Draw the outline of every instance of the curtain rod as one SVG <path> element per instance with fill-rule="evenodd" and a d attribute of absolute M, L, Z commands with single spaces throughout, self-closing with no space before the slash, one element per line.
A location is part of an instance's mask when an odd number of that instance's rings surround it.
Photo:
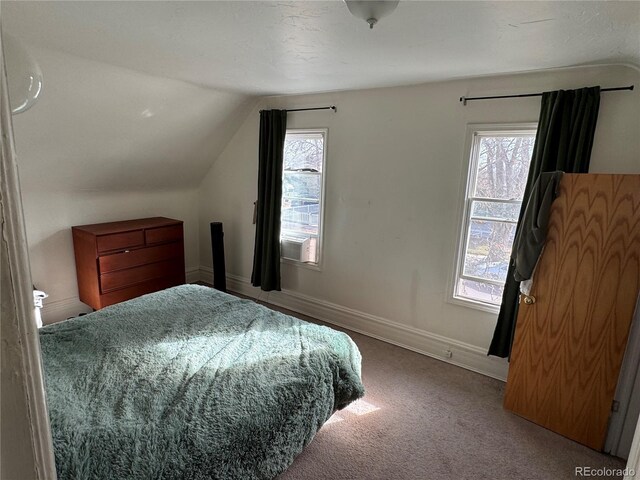
<path fill-rule="evenodd" d="M 464 96 L 460 97 L 460 103 L 461 101 L 465 107 L 468 101 L 481 100 L 511 98 L 529 97 L 542 96 L 544 93 L 531 93 L 529 94 L 522 94 L 510 95 L 496 96 L 474 97 L 466 97 Z M 634 85 L 629 85 L 631 86 L 622 87 L 604 88 L 600 90 L 601 92 L 618 91 L 627 90 L 631 91 L 634 90 Z"/>
<path fill-rule="evenodd" d="M 337 113 L 337 107 L 334 105 L 330 105 L 332 106 L 320 107 L 305 108 L 293 109 L 287 109 L 286 112 L 294 112 L 305 111 L 326 110 L 332 110 Z M 260 112 L 264 111 L 265 110 L 260 110 Z"/>

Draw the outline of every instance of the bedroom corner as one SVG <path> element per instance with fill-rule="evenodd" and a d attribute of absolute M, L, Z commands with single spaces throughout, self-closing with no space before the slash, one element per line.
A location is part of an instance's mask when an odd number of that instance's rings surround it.
<path fill-rule="evenodd" d="M 2 150 L 0 227 L 2 369 L 0 465 L 2 480 L 79 480 L 213 478 L 224 480 L 449 480 L 468 478 L 551 480 L 595 476 L 604 480 L 632 480 L 640 468 L 640 389 L 638 313 L 629 316 L 627 301 L 640 287 L 640 97 L 639 2 L 219 1 L 187 2 L 24 2 L 2 1 L 2 31 L 15 39 L 28 64 L 19 75 L 11 74 L 7 52 L 0 57 Z M 559 325 L 591 305 L 606 334 L 590 336 L 615 352 L 600 362 L 556 360 L 555 352 L 586 356 L 590 349 L 578 340 L 523 368 L 487 353 L 496 322 L 524 193 L 539 127 L 542 96 L 588 89 L 602 91 L 587 178 L 596 186 L 624 183 L 612 197 L 615 236 L 602 227 L 602 243 L 619 237 L 617 258 L 560 285 L 606 295 L 622 278 L 625 308 L 612 308 L 618 326 L 589 302 L 564 293 L 571 307 Z M 565 392 L 584 374 L 566 374 L 572 365 L 613 366 L 590 393 L 560 396 L 570 407 L 545 406 L 550 416 L 571 423 L 583 404 L 597 409 L 611 434 L 604 444 L 582 442 L 509 407 L 505 400 L 516 370 L 557 378 Z M 553 206 L 578 205 L 567 217 L 585 220 L 585 232 L 603 216 L 566 199 L 567 188 Z M 387 15 L 353 14 L 353 3 L 391 7 Z M 540 312 L 552 294 L 521 298 L 529 311 Z M 33 290 L 43 291 L 42 328 L 36 328 Z M 269 140 L 267 110 L 287 118 Z M 539 383 L 527 380 L 517 400 L 539 397 Z M 222 254 L 212 239 L 214 222 L 224 227 Z M 223 288 L 216 288 L 213 267 L 225 264 Z M 266 234 L 262 260 L 257 254 L 256 231 Z M 554 227 L 554 246 L 571 236 Z M 16 77 L 21 80 L 27 97 L 14 94 Z M 255 280 L 255 271 L 264 270 L 267 285 Z M 552 315 L 540 314 L 536 321 L 547 326 Z M 534 351 L 554 349 L 553 338 Z M 612 364 L 625 357 L 621 374 Z M 628 319 L 636 336 L 623 332 Z M 581 415 L 591 427 L 596 415 Z M 576 265 L 590 264 L 588 254 Z"/>

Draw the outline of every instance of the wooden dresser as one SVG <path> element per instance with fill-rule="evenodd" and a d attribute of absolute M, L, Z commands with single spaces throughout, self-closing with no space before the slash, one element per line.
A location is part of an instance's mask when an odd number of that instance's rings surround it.
<path fill-rule="evenodd" d="M 150 218 L 72 227 L 78 286 L 80 300 L 96 310 L 107 306 L 149 293 L 185 283 L 185 273 L 183 227 L 182 221 L 161 217 Z"/>

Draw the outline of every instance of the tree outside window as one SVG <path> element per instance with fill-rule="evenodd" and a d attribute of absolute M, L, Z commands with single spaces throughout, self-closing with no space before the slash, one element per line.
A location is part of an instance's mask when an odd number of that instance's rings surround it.
<path fill-rule="evenodd" d="M 478 130 L 474 131 L 469 166 L 469 178 L 466 196 L 465 213 L 454 293 L 455 298 L 495 307 L 500 305 L 519 213 L 523 199 L 535 138 L 535 129 L 498 132 Z"/>

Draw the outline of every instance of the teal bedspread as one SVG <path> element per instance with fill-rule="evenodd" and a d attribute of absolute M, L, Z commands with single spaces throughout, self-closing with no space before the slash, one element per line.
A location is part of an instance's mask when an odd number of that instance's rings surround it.
<path fill-rule="evenodd" d="M 286 469 L 332 413 L 364 395 L 360 374 L 360 352 L 347 335 L 322 326 L 311 324 L 206 287 L 184 285 L 128 301 L 85 316 L 45 327 L 39 330 L 57 470 L 60 479 L 271 479 Z"/>

